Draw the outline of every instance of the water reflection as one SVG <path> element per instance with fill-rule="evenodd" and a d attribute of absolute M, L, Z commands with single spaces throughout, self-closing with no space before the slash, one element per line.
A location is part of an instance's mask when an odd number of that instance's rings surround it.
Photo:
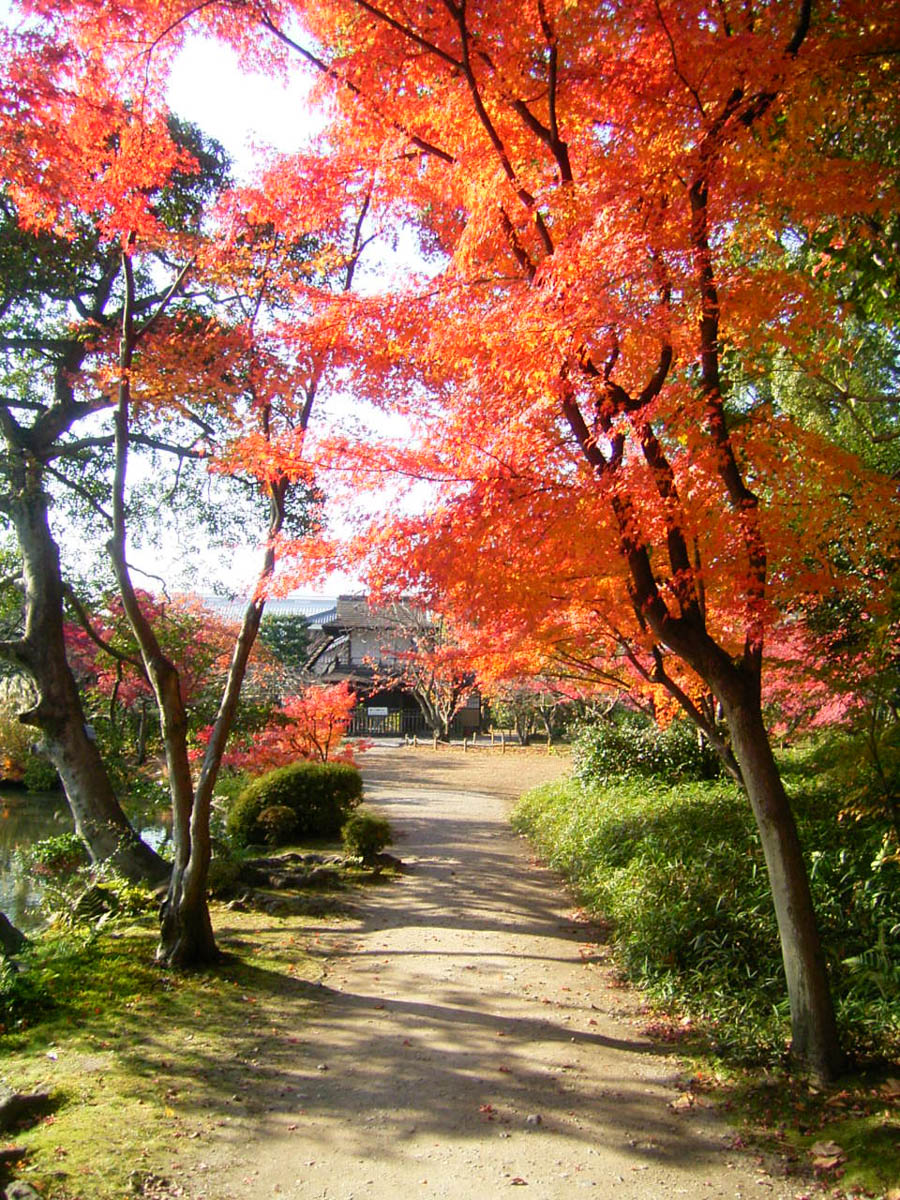
<path fill-rule="evenodd" d="M 44 918 L 42 911 L 42 890 L 40 881 L 20 871 L 15 852 L 19 848 L 25 849 L 38 840 L 72 831 L 75 825 L 62 792 L 31 793 L 11 788 L 0 788 L 0 908 L 17 927 L 26 930 L 34 929 Z"/>
<path fill-rule="evenodd" d="M 42 839 L 74 831 L 74 822 L 63 792 L 29 793 L 22 789 L 0 785 L 0 908 L 18 928 L 28 932 L 38 928 L 46 918 L 42 880 L 22 869 L 15 850 L 24 850 Z M 147 843 L 164 853 L 171 836 L 171 812 L 162 808 L 158 810 L 131 814 L 132 824 Z"/>

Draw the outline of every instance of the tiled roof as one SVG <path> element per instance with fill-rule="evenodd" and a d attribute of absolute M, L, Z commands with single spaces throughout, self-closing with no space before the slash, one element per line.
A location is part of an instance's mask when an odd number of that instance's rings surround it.
<path fill-rule="evenodd" d="M 300 596 L 270 599 L 266 602 L 265 616 L 302 616 L 310 625 L 320 625 L 325 621 L 334 620 L 337 611 L 334 597 L 323 597 Z M 230 598 L 211 595 L 200 597 L 204 606 L 228 620 L 240 620 L 247 602 L 245 598 Z"/>

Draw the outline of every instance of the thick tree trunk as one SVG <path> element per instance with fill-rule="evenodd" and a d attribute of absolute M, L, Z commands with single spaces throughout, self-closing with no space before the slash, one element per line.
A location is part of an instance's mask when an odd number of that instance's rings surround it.
<path fill-rule="evenodd" d="M 198 847 L 194 844 L 190 858 L 186 866 L 177 865 L 173 870 L 167 895 L 162 908 L 157 961 L 169 966 L 182 968 L 214 964 L 222 959 L 222 955 L 216 943 L 206 896 L 206 882 L 210 857 L 198 853 Z"/>
<path fill-rule="evenodd" d="M 778 771 L 761 711 L 761 647 L 748 641 L 742 661 L 736 664 L 695 619 L 658 620 L 653 631 L 694 669 L 720 703 L 731 738 L 734 757 L 755 818 L 766 862 L 775 911 L 791 1013 L 793 1055 L 811 1074 L 824 1081 L 838 1076 L 845 1066 L 805 862 L 791 806 Z"/>
<path fill-rule="evenodd" d="M 8 655 L 28 673 L 39 693 L 38 703 L 19 719 L 42 731 L 45 748 L 60 776 L 79 835 L 84 839 L 94 862 L 110 861 L 120 872 L 133 881 L 159 882 L 168 875 L 169 865 L 138 837 L 118 802 L 101 757 L 89 734 L 76 684 L 66 657 L 63 615 L 63 593 L 58 549 L 50 531 L 47 515 L 48 501 L 40 483 L 38 466 L 23 470 L 17 492 L 8 505 L 16 530 L 24 567 L 26 624 L 23 638 L 7 646 Z"/>
<path fill-rule="evenodd" d="M 774 903 L 790 1005 L 792 1030 L 792 1053 L 818 1080 L 835 1079 L 845 1066 L 809 884 L 808 874 L 791 806 L 778 771 L 762 716 L 755 680 L 731 679 L 719 692 L 737 760 L 760 835 Z"/>

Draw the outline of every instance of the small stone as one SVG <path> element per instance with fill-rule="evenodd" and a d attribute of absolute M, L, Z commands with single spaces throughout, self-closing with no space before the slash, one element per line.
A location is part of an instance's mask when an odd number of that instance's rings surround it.
<path fill-rule="evenodd" d="M 15 1180 L 7 1186 L 5 1194 L 7 1200 L 41 1200 L 40 1194 L 28 1183 L 22 1180 Z"/>
<path fill-rule="evenodd" d="M 329 1070 L 328 1064 L 324 1063 L 319 1063 L 316 1068 L 319 1071 L 325 1071 Z"/>
<path fill-rule="evenodd" d="M 45 1092 L 23 1093 L 5 1091 L 0 1094 L 0 1131 L 5 1131 L 24 1123 L 34 1123 L 51 1105 L 51 1096 Z M 55 1052 L 48 1052 L 48 1058 L 51 1054 L 56 1058 Z"/>
<path fill-rule="evenodd" d="M 539 1126 L 543 1123 L 541 1114 L 534 1113 L 536 1114 L 529 1114 L 526 1118 L 526 1124 L 533 1126 Z"/>

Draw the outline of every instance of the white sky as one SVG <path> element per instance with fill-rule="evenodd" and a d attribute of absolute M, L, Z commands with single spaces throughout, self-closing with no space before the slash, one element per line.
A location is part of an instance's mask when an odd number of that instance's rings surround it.
<path fill-rule="evenodd" d="M 308 98 L 312 79 L 299 62 L 287 78 L 243 71 L 236 51 L 209 38 L 194 37 L 187 43 L 174 64 L 168 91 L 169 105 L 178 116 L 190 120 L 222 144 L 233 160 L 236 179 L 247 180 L 268 150 L 285 153 L 301 149 L 318 135 L 325 126 L 324 116 L 313 108 Z M 383 247 L 376 271 L 379 284 L 410 269 L 425 270 L 427 266 L 419 259 L 408 231 L 400 229 L 393 253 Z M 360 580 L 341 574 L 330 576 L 319 591 L 326 595 L 362 591 Z M 261 552 L 248 547 L 235 552 L 234 570 L 255 579 Z M 371 496 L 360 501 L 368 510 L 377 511 L 378 506 L 391 503 L 387 494 L 381 501 Z M 382 417 L 375 419 L 383 434 L 388 434 L 390 424 Z M 333 397 L 328 407 L 340 409 L 346 401 Z"/>
<path fill-rule="evenodd" d="M 234 161 L 236 173 L 245 178 L 262 152 L 269 148 L 282 152 L 297 150 L 324 128 L 323 117 L 311 107 L 308 97 L 310 81 L 298 68 L 287 79 L 242 71 L 237 54 L 232 48 L 206 38 L 190 39 L 175 62 L 168 91 L 170 107 L 179 116 L 192 121 L 224 146 Z"/>
<path fill-rule="evenodd" d="M 234 175 L 240 181 L 247 180 L 268 151 L 284 153 L 299 150 L 323 129 L 325 121 L 311 106 L 308 95 L 311 81 L 299 68 L 287 79 L 242 70 L 237 53 L 231 48 L 208 38 L 195 37 L 187 43 L 174 64 L 167 95 L 174 114 L 191 121 L 222 144 L 232 159 Z M 210 574 L 231 586 L 240 578 L 255 580 L 263 556 L 257 546 L 235 548 L 231 564 L 209 563 Z M 317 593 L 330 596 L 362 589 L 359 580 L 340 574 L 330 576 Z"/>

